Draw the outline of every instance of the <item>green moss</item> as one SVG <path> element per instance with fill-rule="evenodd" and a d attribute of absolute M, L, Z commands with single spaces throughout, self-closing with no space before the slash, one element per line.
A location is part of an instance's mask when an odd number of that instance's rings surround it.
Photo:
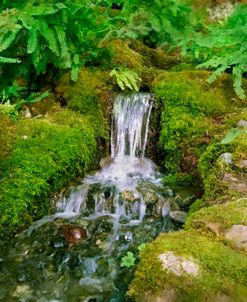
<path fill-rule="evenodd" d="M 240 134 L 232 143 L 232 147 L 233 145 L 234 151 L 232 157 L 235 164 L 239 169 L 240 171 L 238 172 L 243 172 L 247 173 L 246 167 L 242 167 L 241 161 L 242 163 L 242 161 L 247 159 L 247 134 Z"/>
<path fill-rule="evenodd" d="M 174 289 L 176 293 L 177 301 L 197 302 L 200 301 L 217 301 L 216 297 L 220 295 L 225 295 L 230 297 L 231 301 L 245 301 L 247 290 L 246 286 L 247 278 L 247 259 L 245 255 L 240 254 L 218 242 L 216 242 L 204 236 L 195 231 L 182 231 L 166 234 L 162 234 L 154 241 L 146 246 L 145 250 L 141 255 L 141 260 L 135 273 L 135 277 L 130 287 L 128 294 L 137 301 L 144 301 L 145 293 L 150 293 L 155 296 L 161 296 L 167 290 Z M 158 256 L 167 251 L 171 251 L 176 255 L 186 257 L 192 257 L 199 266 L 200 272 L 198 276 L 187 275 L 175 276 L 173 273 L 163 269 Z"/>
<path fill-rule="evenodd" d="M 206 207 L 206 205 L 203 199 L 197 199 L 190 207 L 188 215 L 188 217 L 197 211 L 205 207 Z"/>
<path fill-rule="evenodd" d="M 129 40 L 123 40 L 117 39 L 115 40 L 107 41 L 102 45 L 105 47 L 111 50 L 112 54 L 113 54 L 111 62 L 111 67 L 122 66 L 129 68 L 139 69 L 140 68 L 144 65 L 144 59 L 141 53 L 138 52 L 133 49 L 131 49 Z"/>
<path fill-rule="evenodd" d="M 78 111 L 82 114 L 86 114 L 90 120 L 93 126 L 98 137 L 108 138 L 108 124 L 105 118 L 107 114 L 104 110 L 104 108 L 110 105 L 105 102 L 111 98 L 108 91 L 111 86 L 107 81 L 109 78 L 109 72 L 102 72 L 96 69 L 83 68 L 79 74 L 78 79 L 74 84 L 70 80 L 70 75 L 66 74 L 61 78 L 56 88 L 57 96 L 58 99 L 64 99 L 68 108 L 74 111 Z"/>
<path fill-rule="evenodd" d="M 14 122 L 10 120 L 10 118 L 6 115 L 0 112 L 0 170 L 1 168 L 1 164 L 2 162 L 7 156 L 11 151 L 13 141 L 15 134 L 15 126 Z"/>
<path fill-rule="evenodd" d="M 160 74 L 153 82 L 153 90 L 157 101 L 162 103 L 161 129 L 160 136 L 160 144 L 163 146 L 165 155 L 164 166 L 166 170 L 169 174 L 175 174 L 179 172 L 188 172 L 192 175 L 196 173 L 198 158 L 205 150 L 211 139 L 219 130 L 215 128 L 215 120 L 223 116 L 229 109 L 228 102 L 221 89 L 216 89 L 215 87 L 211 87 L 204 82 L 209 73 L 193 71 L 191 72 L 185 71 L 183 72 L 172 72 Z"/>
<path fill-rule="evenodd" d="M 221 205 L 215 205 L 201 209 L 194 213 L 189 216 L 186 222 L 185 228 L 188 229 L 192 228 L 199 229 L 208 230 L 208 225 L 213 223 L 219 225 L 219 231 L 223 232 L 228 229 L 235 224 L 247 225 L 247 199 L 239 199 L 235 201 Z"/>
<path fill-rule="evenodd" d="M 40 120 L 34 119 L 26 120 L 22 120 L 16 123 L 17 131 L 17 137 L 13 146 L 13 150 L 7 159 L 3 164 L 3 175 L 0 181 L 0 218 L 1 233 L 15 230 L 29 224 L 32 219 L 41 217 L 48 212 L 50 205 L 50 197 L 52 192 L 60 189 L 68 180 L 77 175 L 85 173 L 89 166 L 93 161 L 96 148 L 96 137 L 95 132 L 88 118 L 67 109 L 50 116 L 49 119 Z"/>

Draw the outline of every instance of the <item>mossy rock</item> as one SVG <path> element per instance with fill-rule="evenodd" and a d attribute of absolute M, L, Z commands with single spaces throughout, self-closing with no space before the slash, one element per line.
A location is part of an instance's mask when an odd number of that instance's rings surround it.
<path fill-rule="evenodd" d="M 225 231 L 229 229 L 234 225 L 247 225 L 247 198 L 242 198 L 220 205 L 215 205 L 203 208 L 190 215 L 187 220 L 185 226 L 186 229 L 201 229 L 202 231 L 206 231 L 211 232 L 220 237 Z"/>
<path fill-rule="evenodd" d="M 144 65 L 146 65 L 143 58 L 142 54 L 137 51 L 136 51 L 130 47 L 131 41 L 129 40 L 125 40 L 115 39 L 117 40 L 105 41 L 102 45 L 102 46 L 108 49 L 112 52 L 112 56 L 111 65 L 112 67 L 121 66 L 128 68 L 132 68 L 137 69 L 141 68 Z"/>
<path fill-rule="evenodd" d="M 20 120 L 15 123 L 16 131 L 16 136 L 12 144 L 12 151 L 1 165 L 3 173 L 0 182 L 0 221 L 1 237 L 10 232 L 15 232 L 31 223 L 32 219 L 37 219 L 48 213 L 51 209 L 51 194 L 59 189 L 72 178 L 79 174 L 83 175 L 95 159 L 96 145 L 96 136 L 94 128 L 87 116 L 65 109 L 51 115 L 45 119 L 26 119 Z"/>
<path fill-rule="evenodd" d="M 141 41 L 137 40 L 133 40 L 135 41 L 131 41 L 130 46 L 133 50 L 142 56 L 145 66 L 149 67 L 153 67 L 157 69 L 168 70 L 169 70 L 173 67 L 181 63 L 181 60 L 180 55 L 178 52 L 170 53 L 167 52 L 162 49 L 157 49 L 151 48 L 146 45 L 144 45 Z"/>
<path fill-rule="evenodd" d="M 231 200 L 234 197 L 247 197 L 247 171 L 245 161 L 247 158 L 247 134 L 243 133 L 234 139 L 232 142 L 225 144 L 218 143 L 210 145 L 200 157 L 199 166 L 200 173 L 202 177 L 204 189 L 204 195 L 203 197 L 207 204 L 211 204 L 220 203 Z M 226 163 L 224 159 L 220 157 L 225 154 L 229 154 L 231 157 L 231 163 Z"/>
<path fill-rule="evenodd" d="M 230 105 L 222 90 L 214 87 L 210 87 L 205 81 L 209 74 L 206 72 L 199 72 L 195 71 L 189 72 L 169 72 L 160 75 L 153 81 L 153 89 L 156 100 L 161 103 L 161 108 L 162 112 L 161 119 L 160 145 L 163 145 L 165 159 L 164 166 L 167 172 L 171 174 L 182 173 L 186 173 L 193 174 L 197 169 L 199 156 L 203 153 L 213 137 L 215 137 L 221 130 L 220 119 L 225 113 L 229 111 Z M 217 121 L 220 127 L 214 126 Z"/>
<path fill-rule="evenodd" d="M 141 259 L 136 271 L 134 279 L 131 284 L 127 294 L 137 302 L 165 301 L 176 302 L 189 301 L 187 302 L 210 301 L 219 301 L 224 298 L 226 299 L 222 301 L 245 301 L 247 290 L 247 257 L 228 247 L 221 243 L 201 235 L 196 231 L 191 230 L 189 231 L 182 231 L 160 235 L 156 240 L 146 246 L 144 250 L 141 254 Z M 166 257 L 170 257 L 175 261 L 170 263 L 166 262 Z"/>

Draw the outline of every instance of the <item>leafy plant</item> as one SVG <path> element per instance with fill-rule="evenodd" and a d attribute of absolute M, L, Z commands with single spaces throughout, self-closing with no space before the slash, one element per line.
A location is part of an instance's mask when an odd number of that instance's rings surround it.
<path fill-rule="evenodd" d="M 133 253 L 128 251 L 126 256 L 122 257 L 121 262 L 121 267 L 125 267 L 129 268 L 135 265 L 136 258 L 135 257 Z"/>
<path fill-rule="evenodd" d="M 122 28 L 121 34 L 133 39 L 139 38 L 143 38 L 147 43 L 155 46 L 170 43 L 179 35 L 187 31 L 191 22 L 190 14 L 191 10 L 188 5 L 179 0 L 168 0 L 164 1 L 160 0 L 153 1 L 139 0 L 135 0 L 131 1 L 122 1 L 123 7 L 123 15 L 126 19 L 126 26 Z"/>
<path fill-rule="evenodd" d="M 238 128 L 232 128 L 226 135 L 222 141 L 221 140 L 221 144 L 228 144 L 234 141 L 239 135 L 243 134 L 247 134 L 247 130 Z"/>
<path fill-rule="evenodd" d="M 109 8 L 113 1 L 106 1 L 106 4 L 99 0 L 94 4 L 84 0 L 67 1 L 43 1 L 28 0 L 24 1 L 5 1 L 0 7 L 0 71 L 11 68 L 15 69 L 18 63 L 28 68 L 29 78 L 34 69 L 37 75 L 46 73 L 48 68 L 67 69 L 71 69 L 71 78 L 74 82 L 77 78 L 80 67 L 84 64 L 92 63 L 106 51 L 99 47 L 99 42 L 103 39 L 110 30 L 115 21 L 115 19 L 109 15 Z M 12 67 L 8 64 L 14 64 Z"/>
<path fill-rule="evenodd" d="M 187 36 L 180 42 L 183 54 L 189 54 L 194 59 L 202 63 L 197 66 L 197 68 L 205 68 L 213 70 L 213 74 L 208 80 L 210 83 L 216 80 L 217 76 L 222 73 L 227 71 L 231 71 L 233 78 L 235 92 L 239 97 L 243 99 L 246 97 L 242 86 L 242 76 L 247 70 L 247 4 L 242 4 L 236 6 L 234 13 L 225 21 L 210 25 L 205 28 L 204 33 L 200 32 Z"/>
<path fill-rule="evenodd" d="M 43 92 L 45 93 L 32 93 L 28 98 L 19 100 L 15 104 L 11 104 L 10 101 L 11 100 L 8 100 L 2 104 L 0 104 L 0 111 L 1 111 L 9 116 L 14 119 L 16 119 L 17 118 L 19 113 L 18 111 L 21 107 L 22 105 L 30 103 L 34 103 L 39 102 L 45 98 L 49 96 L 49 93 L 47 92 Z"/>
<path fill-rule="evenodd" d="M 125 267 L 129 268 L 134 266 L 137 259 L 133 253 L 129 251 L 128 251 L 126 256 L 122 257 L 121 262 L 121 267 Z M 146 246 L 146 245 L 147 244 L 143 243 L 141 244 L 137 247 L 139 252 L 139 253 L 143 252 Z"/>
<path fill-rule="evenodd" d="M 120 69 L 113 69 L 110 74 L 111 77 L 116 77 L 116 80 L 119 87 L 123 90 L 127 89 L 126 88 L 126 87 L 130 89 L 131 90 L 139 91 L 138 84 L 141 80 L 141 79 L 136 72 L 133 71 L 128 69 L 122 69 L 118 68 Z"/>

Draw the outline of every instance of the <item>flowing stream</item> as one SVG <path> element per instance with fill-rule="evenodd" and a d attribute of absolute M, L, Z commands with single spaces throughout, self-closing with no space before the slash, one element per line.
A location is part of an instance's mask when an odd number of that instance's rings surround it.
<path fill-rule="evenodd" d="M 176 229 L 177 225 L 169 215 L 173 206 L 176 210 L 175 199 L 176 193 L 170 188 L 162 186 L 161 175 L 153 162 L 145 157 L 145 150 L 148 138 L 148 126 L 153 103 L 151 94 L 138 93 L 129 96 L 120 95 L 115 99 L 113 111 L 111 135 L 111 157 L 101 160 L 103 168 L 99 171 L 88 175 L 77 185 L 70 187 L 66 192 L 62 194 L 57 202 L 57 213 L 46 217 L 36 222 L 28 229 L 18 235 L 14 242 L 0 252 L 0 301 L 45 302 L 69 302 L 80 301 L 101 302 L 128 301 L 125 295 L 129 283 L 133 275 L 133 269 L 122 266 L 124 257 L 128 251 L 132 252 L 135 258 L 138 258 L 138 246 L 153 239 L 160 233 Z"/>

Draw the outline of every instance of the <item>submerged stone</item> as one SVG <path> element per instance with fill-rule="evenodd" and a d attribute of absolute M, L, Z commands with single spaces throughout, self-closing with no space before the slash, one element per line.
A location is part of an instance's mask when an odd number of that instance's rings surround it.
<path fill-rule="evenodd" d="M 60 233 L 66 240 L 69 244 L 74 245 L 72 244 L 77 244 L 82 240 L 86 239 L 87 235 L 87 233 L 85 229 L 80 226 L 72 225 L 64 225 L 59 229 Z"/>

